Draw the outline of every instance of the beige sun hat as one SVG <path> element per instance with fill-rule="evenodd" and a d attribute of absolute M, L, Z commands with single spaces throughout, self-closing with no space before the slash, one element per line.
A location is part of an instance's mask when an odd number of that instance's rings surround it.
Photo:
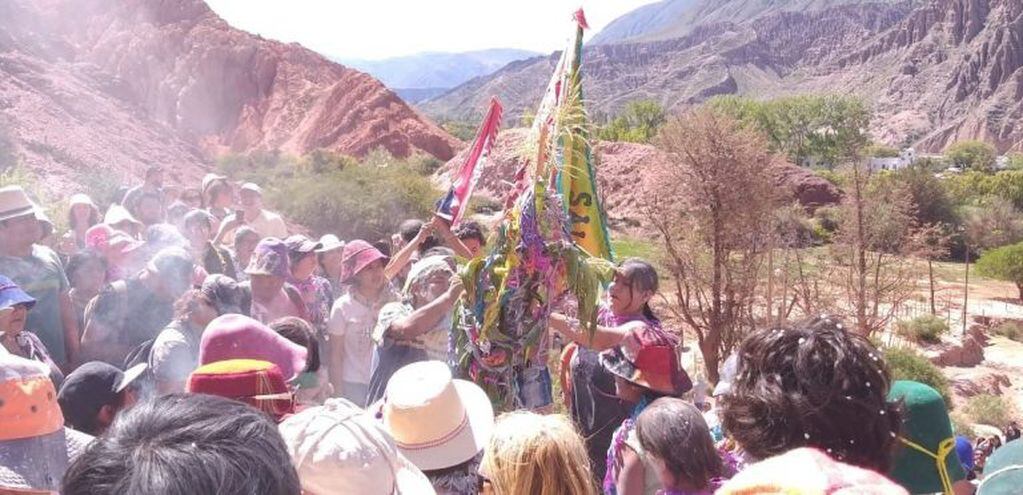
<path fill-rule="evenodd" d="M 408 365 L 396 371 L 389 381 L 382 405 L 382 415 L 385 428 L 395 440 L 399 450 L 420 469 L 427 471 L 452 467 L 470 460 L 480 452 L 490 439 L 494 423 L 493 407 L 485 392 L 472 382 L 454 379 L 448 366 L 441 361 L 424 361 Z"/>
<path fill-rule="evenodd" d="M 71 196 L 69 200 L 69 204 L 72 208 L 77 205 L 84 205 L 89 206 L 95 208 L 97 207 L 94 201 L 86 194 L 82 193 L 78 193 Z"/>
<path fill-rule="evenodd" d="M 424 474 L 397 450 L 393 440 L 374 419 L 349 401 L 342 399 L 330 399 L 322 406 L 311 407 L 289 417 L 280 424 L 279 428 L 299 477 L 304 493 L 312 495 L 354 494 L 373 495 L 404 495 L 435 494 L 434 489 Z"/>
<path fill-rule="evenodd" d="M 37 209 L 36 205 L 31 201 L 22 187 L 14 185 L 0 188 L 0 221 L 21 217 L 35 213 Z"/>
<path fill-rule="evenodd" d="M 104 217 L 103 223 L 112 226 L 116 226 L 126 221 L 140 226 L 144 224 L 139 221 L 123 206 L 117 204 L 113 204 L 108 209 Z"/>

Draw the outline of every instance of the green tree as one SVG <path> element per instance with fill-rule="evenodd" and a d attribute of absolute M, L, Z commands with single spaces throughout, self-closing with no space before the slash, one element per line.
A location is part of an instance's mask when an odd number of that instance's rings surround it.
<path fill-rule="evenodd" d="M 896 148 L 881 144 L 873 143 L 866 148 L 864 152 L 865 156 L 873 158 L 896 158 L 900 156 L 900 151 Z"/>
<path fill-rule="evenodd" d="M 937 178 L 930 170 L 923 166 L 915 165 L 879 175 L 875 179 L 880 187 L 889 187 L 900 186 L 911 195 L 915 206 L 915 217 L 919 225 L 934 224 L 955 225 L 958 221 L 955 209 L 956 205 L 945 186 L 942 180 Z"/>
<path fill-rule="evenodd" d="M 759 130 L 767 136 L 773 151 L 785 154 L 794 163 L 806 166 L 816 164 L 831 168 L 861 155 L 870 142 L 866 132 L 872 115 L 871 111 L 864 101 L 858 98 L 840 95 L 808 95 L 760 101 L 734 96 L 719 97 L 711 100 L 710 105 Z"/>
<path fill-rule="evenodd" d="M 598 138 L 607 141 L 621 141 L 646 143 L 651 141 L 657 134 L 666 121 L 666 115 L 662 106 L 657 102 L 650 100 L 639 100 L 630 102 L 622 113 L 598 130 Z"/>
<path fill-rule="evenodd" d="M 1008 161 L 1007 168 L 1014 171 L 1023 170 L 1023 153 L 1015 152 L 1006 154 Z"/>
<path fill-rule="evenodd" d="M 977 262 L 977 272 L 987 277 L 1011 282 L 1015 284 L 1019 292 L 1019 298 L 1023 302 L 1023 242 L 1001 247 L 985 252 Z"/>
<path fill-rule="evenodd" d="M 994 170 L 997 157 L 997 152 L 994 147 L 986 143 L 979 141 L 962 141 L 953 144 L 946 149 L 945 158 L 955 166 L 965 170 L 974 170 L 984 172 L 990 172 Z"/>

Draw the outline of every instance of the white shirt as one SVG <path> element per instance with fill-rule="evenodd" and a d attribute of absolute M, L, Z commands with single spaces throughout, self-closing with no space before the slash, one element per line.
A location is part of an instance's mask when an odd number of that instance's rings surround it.
<path fill-rule="evenodd" d="M 388 289 L 375 305 L 368 307 L 353 297 L 353 291 L 348 292 L 336 300 L 332 307 L 328 330 L 332 337 L 342 339 L 341 379 L 345 382 L 363 384 L 370 383 L 374 344 L 371 336 L 380 310 L 385 304 L 393 300 L 392 294 Z"/>

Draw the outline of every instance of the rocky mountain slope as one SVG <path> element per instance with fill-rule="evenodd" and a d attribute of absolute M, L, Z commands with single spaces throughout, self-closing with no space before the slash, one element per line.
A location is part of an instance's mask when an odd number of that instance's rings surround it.
<path fill-rule="evenodd" d="M 649 223 L 642 208 L 641 196 L 646 192 L 635 186 L 641 182 L 643 170 L 668 160 L 664 153 L 653 146 L 633 143 L 597 141 L 595 148 L 597 178 L 610 228 L 618 232 L 641 235 L 651 234 L 653 228 Z M 502 131 L 499 135 L 486 167 L 482 172 L 474 194 L 503 204 L 511 189 L 516 173 L 523 163 L 521 157 L 528 138 L 528 129 L 517 128 Z M 804 168 L 785 163 L 775 166 L 771 173 L 780 189 L 788 192 L 790 198 L 810 210 L 839 202 L 842 194 L 834 185 Z M 451 176 L 465 160 L 468 150 L 463 150 L 438 170 L 433 179 L 440 188 L 450 188 Z M 675 191 L 664 190 L 662 194 L 675 194 Z"/>
<path fill-rule="evenodd" d="M 358 156 L 380 146 L 401 156 L 420 151 L 448 160 L 461 144 L 415 111 L 373 77 L 334 63 L 298 45 L 274 42 L 231 28 L 200 0 L 9 0 L 0 3 L 0 134 L 25 164 L 58 183 L 69 183 L 83 170 L 104 170 L 115 176 L 136 175 L 147 163 L 165 163 L 183 179 L 191 180 L 209 167 L 213 153 L 273 149 L 296 154 L 321 147 Z"/>
<path fill-rule="evenodd" d="M 1018 0 L 910 0 L 873 2 L 836 0 L 799 0 L 813 8 L 796 11 L 765 8 L 746 11 L 751 5 L 767 7 L 781 3 L 773 0 L 708 2 L 693 0 L 694 5 L 714 6 L 682 36 L 657 41 L 595 44 L 584 51 L 584 85 L 591 112 L 613 114 L 634 99 L 654 99 L 674 111 L 724 93 L 764 98 L 796 94 L 830 92 L 860 95 L 873 105 L 877 115 L 871 129 L 877 139 L 895 145 L 912 145 L 935 152 L 958 139 L 987 139 L 1003 151 L 1023 147 L 1023 128 L 1018 125 L 1023 109 L 1023 3 Z M 421 106 L 429 115 L 458 119 L 479 111 L 493 94 L 505 102 L 506 118 L 512 122 L 537 104 L 558 56 L 554 55 L 512 63 L 492 75 L 469 82 Z M 728 11 L 734 20 L 718 21 Z"/>
<path fill-rule="evenodd" d="M 476 77 L 488 75 L 513 61 L 532 57 L 539 54 L 530 51 L 514 49 L 489 49 L 458 53 L 445 53 L 429 52 L 380 60 L 359 60 L 337 59 L 343 64 L 371 74 L 408 101 L 417 102 L 433 97 Z"/>

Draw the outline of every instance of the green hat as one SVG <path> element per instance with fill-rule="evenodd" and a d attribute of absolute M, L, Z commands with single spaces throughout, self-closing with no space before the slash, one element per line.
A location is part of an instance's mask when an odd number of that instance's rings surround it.
<path fill-rule="evenodd" d="M 919 382 L 899 380 L 894 382 L 887 398 L 892 402 L 901 402 L 904 416 L 901 435 L 892 468 L 888 476 L 913 494 L 951 493 L 953 483 L 965 479 L 966 475 L 955 451 L 955 439 L 952 426 L 944 400 L 936 390 Z"/>
<path fill-rule="evenodd" d="M 1014 440 L 995 450 L 987 460 L 984 468 L 982 482 L 978 485 L 977 495 L 1011 495 L 1020 493 L 1020 488 L 1023 484 L 1023 440 Z"/>

